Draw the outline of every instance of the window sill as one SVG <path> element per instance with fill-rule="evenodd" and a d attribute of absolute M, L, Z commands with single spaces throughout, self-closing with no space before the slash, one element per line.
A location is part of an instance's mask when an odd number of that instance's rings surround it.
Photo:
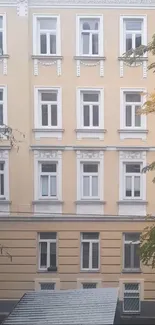
<path fill-rule="evenodd" d="M 141 269 L 134 269 L 136 270 L 132 269 L 123 269 L 122 272 L 124 274 L 132 274 L 130 273 L 134 274 L 138 274 L 137 273 L 139 274 L 142 273 Z"/>
<path fill-rule="evenodd" d="M 95 138 L 104 139 L 104 135 L 107 131 L 106 129 L 102 129 L 100 128 L 96 129 L 90 128 L 92 129 L 86 128 L 77 128 L 79 129 L 75 129 L 75 131 L 77 134 L 77 139 L 88 138 Z"/>
<path fill-rule="evenodd" d="M 135 139 L 139 138 L 143 140 L 147 139 L 146 138 L 146 136 L 148 132 L 148 130 L 144 129 L 137 129 L 131 128 L 133 129 L 119 129 L 118 132 L 120 135 L 120 139 L 130 139 L 134 138 L 132 139 L 137 138 Z"/>
<path fill-rule="evenodd" d="M 81 204 L 85 204 L 88 205 L 86 204 L 90 205 L 88 204 L 93 205 L 98 204 L 98 205 L 102 204 L 100 205 L 106 204 L 106 202 L 101 200 L 97 200 L 89 199 L 91 200 L 86 200 L 82 199 L 84 200 L 78 200 L 74 202 L 78 205 L 79 204 L 83 205 Z"/>
<path fill-rule="evenodd" d="M 136 57 L 136 62 L 139 62 L 148 61 L 148 57 L 141 56 L 143 57 Z M 127 58 L 124 56 L 119 56 L 118 59 L 118 61 L 123 61 L 128 62 L 132 59 L 131 58 Z"/>
<path fill-rule="evenodd" d="M 79 55 L 78 55 L 73 57 L 75 58 L 73 59 L 78 60 L 87 60 L 85 61 L 89 60 L 94 61 L 98 60 L 99 61 L 105 60 L 107 59 L 103 56 L 96 56 L 98 55 L 92 56 L 87 55 L 89 56 Z"/>
<path fill-rule="evenodd" d="M 36 59 L 41 60 L 41 59 L 46 60 L 44 59 L 50 60 L 51 59 L 58 60 L 62 60 L 63 58 L 63 56 L 57 55 L 46 55 L 42 54 L 44 55 L 38 54 L 36 55 L 32 55 L 31 57 L 32 59 Z"/>
<path fill-rule="evenodd" d="M 0 55 L 0 59 L 8 59 L 10 56 L 7 54 L 2 54 L 4 55 Z"/>
<path fill-rule="evenodd" d="M 42 274 L 46 273 L 45 274 L 51 273 L 54 274 L 54 273 L 57 274 L 58 272 L 58 268 L 57 271 L 53 272 L 54 271 L 42 270 L 38 270 L 37 273 Z"/>
<path fill-rule="evenodd" d="M 56 205 L 62 205 L 64 202 L 60 200 L 58 200 L 54 199 L 56 200 L 52 199 L 54 200 L 48 199 L 38 199 L 40 200 L 36 200 L 32 201 L 32 202 L 33 205 L 38 204 L 48 204 L 46 205 L 54 203 L 52 204 Z"/>
<path fill-rule="evenodd" d="M 92 273 L 90 274 L 95 273 L 100 273 L 100 272 L 99 268 L 98 270 L 80 270 L 80 273 Z M 88 279 L 88 281 L 89 281 L 89 280 Z"/>
<path fill-rule="evenodd" d="M 122 205 L 120 204 L 125 205 L 135 205 L 133 204 L 138 205 L 147 205 L 148 203 L 148 201 L 142 200 L 121 200 L 117 202 L 118 205 Z"/>
<path fill-rule="evenodd" d="M 4 198 L 0 198 L 0 205 L 6 204 L 7 205 L 11 205 L 12 202 L 8 200 L 7 200 Z"/>
<path fill-rule="evenodd" d="M 31 130 L 35 133 L 35 137 L 36 139 L 43 138 L 56 138 L 61 140 L 62 139 L 62 135 L 64 131 L 64 129 L 58 128 L 36 128 Z"/>

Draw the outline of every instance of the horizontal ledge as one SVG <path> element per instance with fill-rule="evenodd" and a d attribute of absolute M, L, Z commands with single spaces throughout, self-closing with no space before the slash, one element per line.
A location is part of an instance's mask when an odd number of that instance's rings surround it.
<path fill-rule="evenodd" d="M 125 205 L 147 205 L 148 203 L 148 201 L 142 200 L 121 200 L 117 202 L 120 206 L 120 204 Z"/>
<path fill-rule="evenodd" d="M 132 133 L 130 134 L 139 133 L 148 133 L 149 131 L 145 129 L 118 129 L 118 133 Z"/>
<path fill-rule="evenodd" d="M 39 199 L 41 200 L 36 200 L 32 201 L 33 206 L 35 204 L 48 204 L 46 205 L 50 204 L 54 204 L 57 205 L 65 203 L 64 202 L 60 200 L 52 200 L 48 199 L 50 200 L 46 199 L 45 200 L 43 199 Z"/>
<path fill-rule="evenodd" d="M 148 57 L 138 57 L 134 58 L 137 59 L 134 61 L 139 62 L 148 61 Z M 125 63 L 125 61 L 129 62 L 132 58 L 131 56 L 131 58 L 127 58 L 120 56 L 118 58 L 119 61 L 124 61 Z"/>
<path fill-rule="evenodd" d="M 96 204 L 101 205 L 102 204 L 106 204 L 106 202 L 104 201 L 99 200 L 95 200 L 91 199 L 92 200 L 78 200 L 74 202 L 77 204 L 81 204 L 81 205 L 85 204 L 89 205 L 90 204 L 91 205 Z"/>
<path fill-rule="evenodd" d="M 64 129 L 59 128 L 55 129 L 51 128 L 43 128 L 45 129 L 41 128 L 35 128 L 31 130 L 34 132 L 44 132 L 42 133 L 47 132 L 51 133 L 50 132 L 52 133 L 57 132 L 64 132 Z"/>
<path fill-rule="evenodd" d="M 11 57 L 7 54 L 2 54 L 4 55 L 0 55 L 0 59 L 3 59 Z"/>
<path fill-rule="evenodd" d="M 142 273 L 142 270 L 140 269 L 123 269 L 122 272 L 123 273 L 127 274 L 126 273 L 132 274 L 137 273 L 135 274 L 140 273 Z"/>
<path fill-rule="evenodd" d="M 9 145 L 0 145 L 0 150 L 11 150 L 11 146 Z"/>
<path fill-rule="evenodd" d="M 65 150 L 65 146 L 56 146 L 56 145 L 54 146 L 50 145 L 52 146 L 48 145 L 34 145 L 30 146 L 31 151 L 32 150 L 37 150 L 39 151 L 43 150 L 41 151 L 52 150 L 61 151 Z"/>
<path fill-rule="evenodd" d="M 2 204 L 6 205 L 4 204 L 8 205 L 6 204 L 11 205 L 12 201 L 3 199 L 0 199 L 0 205 L 4 205 Z"/>
<path fill-rule="evenodd" d="M 116 147 L 116 150 L 121 151 L 149 151 L 149 147 L 144 147 L 140 146 L 142 147 L 137 146 L 131 147 L 127 146 L 125 147 Z"/>
<path fill-rule="evenodd" d="M 90 129 L 79 128 L 75 129 L 75 132 L 78 133 L 78 132 L 83 133 L 105 133 L 108 131 L 105 129 Z"/>
<path fill-rule="evenodd" d="M 41 60 L 41 59 L 46 60 L 62 60 L 63 58 L 63 56 L 53 55 L 54 56 L 48 55 L 32 55 L 31 57 L 32 59 L 36 59 Z"/>
<path fill-rule="evenodd" d="M 74 56 L 74 59 L 77 60 L 82 60 L 80 61 L 84 60 L 89 61 L 90 60 L 91 61 L 95 61 L 100 60 L 98 61 L 105 60 L 106 60 L 106 57 L 102 56 Z"/>

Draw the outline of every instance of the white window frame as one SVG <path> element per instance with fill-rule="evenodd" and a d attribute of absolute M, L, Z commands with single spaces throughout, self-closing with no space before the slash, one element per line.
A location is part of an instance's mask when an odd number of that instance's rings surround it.
<path fill-rule="evenodd" d="M 127 283 L 124 283 L 123 294 L 123 313 L 126 314 L 137 314 L 137 313 L 139 314 L 141 310 L 141 296 L 140 291 L 141 291 L 140 287 L 140 283 L 138 282 L 139 283 L 132 282 L 132 278 L 131 281 Z M 135 292 L 135 289 L 134 291 L 132 290 L 125 290 L 125 285 L 127 284 L 131 284 L 129 283 L 134 284 L 138 284 L 138 290 L 136 290 L 136 292 L 138 295 L 139 293 L 139 309 L 136 311 L 125 310 L 124 307 L 125 292 L 128 293 L 130 293 Z M 131 298 L 132 300 L 132 297 L 126 299 L 130 299 Z M 135 298 L 134 295 L 133 298 Z"/>
<path fill-rule="evenodd" d="M 125 162 L 123 165 L 123 172 L 124 176 L 123 183 L 123 196 L 125 200 L 141 200 L 142 198 L 142 172 L 138 173 L 126 173 L 126 165 L 129 164 L 140 164 L 140 170 L 142 170 L 143 166 L 141 162 L 140 163 L 138 162 L 131 163 Z M 140 196 L 138 197 L 134 197 L 133 193 L 134 185 L 134 177 L 136 177 L 136 176 L 140 177 Z M 132 178 L 132 195 L 133 196 L 129 197 L 125 195 L 126 189 L 126 176 L 131 176 Z"/>
<path fill-rule="evenodd" d="M 143 21 L 142 26 L 142 45 L 147 45 L 147 15 L 121 15 L 120 18 L 120 56 L 122 56 L 126 51 L 125 37 L 125 33 L 124 24 L 125 20 L 131 19 L 134 20 L 141 20 Z M 147 56 L 147 52 L 144 56 L 145 57 Z"/>
<path fill-rule="evenodd" d="M 102 288 L 102 279 L 98 278 L 93 278 L 95 279 L 91 278 L 78 278 L 77 281 L 77 289 L 83 289 L 83 284 L 87 283 L 85 284 L 89 283 L 92 284 L 90 283 L 94 283 L 96 284 L 96 288 Z"/>
<path fill-rule="evenodd" d="M 81 233 L 81 255 L 80 253 L 81 257 L 81 271 L 87 271 L 85 272 L 93 271 L 94 271 L 94 272 L 99 270 L 100 268 L 100 235 L 98 232 L 98 239 L 83 239 L 83 233 Z M 83 247 L 82 243 L 84 242 L 88 242 L 87 243 L 89 242 L 89 247 L 90 247 L 89 252 L 89 266 L 91 267 L 87 268 L 88 269 L 82 267 L 83 255 Z M 92 268 L 92 243 L 98 243 L 98 268 Z M 89 282 L 88 279 L 87 282 Z"/>
<path fill-rule="evenodd" d="M 56 154 L 56 158 L 52 157 L 52 152 L 46 152 L 46 154 L 45 155 L 40 152 L 40 153 L 36 150 L 34 153 L 34 195 L 35 201 L 45 202 L 50 201 L 50 202 L 55 201 L 61 201 L 62 199 L 62 155 L 61 151 L 58 151 Z M 48 197 L 50 198 L 40 196 L 40 176 L 39 169 L 40 163 L 56 163 L 57 165 L 57 196 L 55 197 Z M 53 156 L 55 155 L 54 153 Z M 51 159 L 50 157 L 51 154 Z"/>
<path fill-rule="evenodd" d="M 39 129 L 40 131 L 54 130 L 61 129 L 62 127 L 62 89 L 59 87 L 35 87 L 34 90 L 34 123 L 35 129 Z M 46 126 L 42 126 L 41 123 L 41 105 L 40 96 L 42 92 L 57 92 L 57 126 L 49 126 L 51 125 Z M 47 100 L 47 104 L 49 103 Z"/>
<path fill-rule="evenodd" d="M 146 126 L 147 120 L 146 115 L 144 114 L 141 115 L 141 125 L 142 126 L 138 127 L 133 126 L 129 127 L 125 125 L 125 96 L 128 92 L 129 94 L 136 93 L 142 93 L 141 98 L 141 103 L 142 107 L 143 105 L 146 101 L 146 95 L 142 95 L 145 94 L 146 94 L 147 91 L 146 88 L 121 88 L 120 91 L 120 129 L 125 131 L 127 132 L 131 130 L 132 130 L 133 134 L 133 137 L 135 137 L 134 131 L 136 132 L 137 130 L 141 132 L 146 131 L 147 124 Z"/>
<path fill-rule="evenodd" d="M 2 89 L 3 93 L 3 101 L 0 101 L 0 104 L 3 103 L 3 122 L 4 126 L 2 126 L 0 124 L 0 128 L 4 128 L 3 127 L 5 128 L 5 125 L 9 124 L 8 123 L 7 104 L 7 86 L 1 85 L 0 86 L 0 92 Z"/>
<path fill-rule="evenodd" d="M 90 57 L 90 58 L 97 57 L 102 57 L 104 56 L 103 41 L 103 36 L 104 38 L 103 31 L 103 15 L 77 15 L 76 18 L 76 54 L 77 56 Z M 99 52 L 97 55 L 89 54 L 83 54 L 81 51 L 81 19 L 98 19 L 99 21 Z"/>
<path fill-rule="evenodd" d="M 35 281 L 35 291 L 41 291 L 40 284 L 43 283 L 54 283 L 55 285 L 55 289 L 51 291 L 60 290 L 60 279 L 58 278 L 51 278 L 53 279 L 49 278 L 36 278 Z"/>
<path fill-rule="evenodd" d="M 3 50 L 2 48 L 3 52 L 2 54 L 0 54 L 0 56 L 2 55 L 6 55 L 7 53 L 7 41 L 6 36 L 7 32 L 6 27 L 6 13 L 0 13 L 0 17 L 2 17 L 3 21 L 3 28 L 1 29 L 3 37 Z"/>
<path fill-rule="evenodd" d="M 47 163 L 45 162 L 40 162 L 39 165 L 39 185 L 40 193 L 39 198 L 42 199 L 57 199 L 57 195 L 58 181 L 58 174 L 57 170 L 58 166 L 57 162 L 50 162 L 52 164 L 56 165 L 56 172 L 50 172 L 46 174 L 45 174 L 41 171 L 42 165 L 42 164 L 46 164 Z M 42 175 L 48 176 L 49 180 L 51 176 L 55 176 L 56 178 L 56 196 L 52 196 L 48 195 L 48 196 L 43 196 L 41 193 L 42 187 L 41 180 L 41 176 L 44 176 Z M 48 179 L 48 194 L 50 193 L 50 182 Z M 48 162 L 47 162 L 48 165 L 50 163 Z"/>
<path fill-rule="evenodd" d="M 103 177 L 104 161 L 103 154 L 101 151 L 98 156 L 99 157 L 93 158 L 80 158 L 78 152 L 77 155 L 77 201 L 86 201 L 90 202 L 94 201 L 102 201 L 103 199 Z M 83 199 L 82 190 L 82 178 L 81 165 L 82 167 L 84 163 L 93 164 L 98 164 L 98 173 L 99 177 L 98 184 L 99 189 L 98 190 L 98 197 L 95 198 L 91 197 L 86 198 L 85 196 Z M 94 155 L 95 157 L 95 153 L 94 151 Z"/>
<path fill-rule="evenodd" d="M 45 56 L 49 56 L 53 57 L 57 56 L 61 56 L 61 30 L 60 19 L 60 15 L 55 15 L 39 14 L 39 15 L 35 13 L 34 15 L 33 13 L 33 55 Z M 39 39 L 38 24 L 38 20 L 42 18 L 47 19 L 54 18 L 52 19 L 57 19 L 56 39 L 56 54 L 51 54 L 49 53 L 45 54 L 41 54 L 39 48 L 39 43 L 40 43 Z"/>
<path fill-rule="evenodd" d="M 4 176 L 4 195 L 0 195 L 1 204 L 4 201 L 9 201 L 9 154 L 8 150 L 0 150 L 0 163 L 3 163 L 4 165 L 4 174 L 3 172 Z"/>
<path fill-rule="evenodd" d="M 125 236 L 128 235 L 136 234 L 138 235 L 139 233 L 139 239 L 140 237 L 140 233 L 136 232 L 138 233 L 131 233 L 127 232 L 123 234 L 123 270 L 130 272 L 133 272 L 137 270 L 138 271 L 140 270 L 140 266 L 139 268 L 135 268 L 134 266 L 129 268 L 130 267 L 126 268 L 125 265 L 125 244 L 132 244 L 133 247 L 136 243 L 137 244 L 140 244 L 140 239 L 136 242 L 132 242 L 132 240 L 129 240 L 131 241 L 125 239 Z M 131 251 L 132 259 L 133 257 L 133 252 L 132 253 Z M 133 249 L 132 247 L 132 252 L 133 250 Z"/>
<path fill-rule="evenodd" d="M 41 271 L 47 271 L 48 267 L 50 267 L 50 243 L 56 243 L 56 268 L 58 265 L 58 235 L 56 232 L 56 239 L 40 239 L 40 233 L 42 233 L 41 231 L 38 235 L 38 269 Z M 41 267 L 40 264 L 40 243 L 42 242 L 46 242 L 47 244 L 47 267 L 45 268 Z"/>
<path fill-rule="evenodd" d="M 142 155 L 143 157 L 139 159 L 135 157 L 136 158 L 129 157 L 123 158 L 122 155 L 123 152 L 120 151 L 119 171 L 120 176 L 119 183 L 120 181 L 119 191 L 119 195 L 120 201 L 134 201 L 132 202 L 139 200 L 137 201 L 141 202 L 146 200 L 146 175 L 145 173 L 141 173 L 141 192 L 140 190 L 141 196 L 136 198 L 133 198 L 125 197 L 124 193 L 125 188 L 125 184 L 124 179 L 125 178 L 124 171 L 124 165 L 127 164 L 141 164 L 141 169 L 143 169 L 146 165 L 146 152 L 144 151 L 143 150 Z M 135 153 L 131 151 L 130 153 L 134 153 L 133 154 Z M 139 154 L 138 150 L 137 151 Z"/>
<path fill-rule="evenodd" d="M 92 194 L 92 178 L 93 176 L 97 176 L 98 178 L 98 195 L 99 193 L 99 181 L 100 169 L 99 171 L 100 166 L 99 163 L 95 162 L 96 163 L 89 163 L 89 160 L 88 162 L 82 163 L 81 164 L 81 187 L 82 199 L 87 200 L 99 199 L 99 195 L 97 196 L 91 196 L 93 195 L 88 196 L 84 196 L 83 189 L 84 181 L 83 183 L 84 176 L 88 176 L 89 177 L 89 181 L 90 185 L 89 190 L 90 194 Z M 85 173 L 83 170 L 83 166 L 86 164 L 93 165 L 97 165 L 98 167 L 98 172 L 90 173 L 92 172 Z"/>

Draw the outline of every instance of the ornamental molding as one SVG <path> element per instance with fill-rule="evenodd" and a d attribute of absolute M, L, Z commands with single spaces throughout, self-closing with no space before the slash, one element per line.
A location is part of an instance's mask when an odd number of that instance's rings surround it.
<path fill-rule="evenodd" d="M 62 152 L 60 151 L 36 151 L 38 150 L 34 151 L 34 155 L 37 160 L 45 160 L 56 159 L 60 159 L 62 156 Z"/>
<path fill-rule="evenodd" d="M 103 157 L 103 151 L 77 151 L 77 158 L 80 159 L 102 159 Z"/>
<path fill-rule="evenodd" d="M 0 2 L 0 6 L 17 6 L 17 10 L 19 14 L 19 15 L 23 16 L 27 15 L 27 8 L 30 7 L 57 7 L 57 8 L 61 7 L 76 8 L 80 7 L 82 8 L 86 7 L 93 8 L 122 8 L 120 7 L 127 8 L 133 8 L 133 9 L 138 7 L 139 9 L 148 8 L 148 9 L 155 8 L 155 0 L 1 0 Z"/>
<path fill-rule="evenodd" d="M 146 157 L 146 152 L 140 151 L 121 151 L 120 154 L 120 159 L 123 160 L 144 160 Z"/>

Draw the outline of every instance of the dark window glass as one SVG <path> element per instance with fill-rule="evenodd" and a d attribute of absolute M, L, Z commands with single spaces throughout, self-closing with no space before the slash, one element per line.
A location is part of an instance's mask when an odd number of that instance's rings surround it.
<path fill-rule="evenodd" d="M 50 54 L 56 54 L 56 35 L 50 35 Z"/>
<path fill-rule="evenodd" d="M 140 164 L 126 164 L 126 172 L 129 173 L 140 173 Z"/>
<path fill-rule="evenodd" d="M 40 50 L 41 54 L 46 54 L 47 52 L 47 43 L 46 34 L 42 34 L 41 36 L 40 34 Z"/>
<path fill-rule="evenodd" d="M 56 243 L 50 243 L 50 266 L 56 266 Z"/>
<path fill-rule="evenodd" d="M 55 92 L 42 92 L 41 95 L 41 100 L 44 101 L 57 101 L 57 93 Z"/>
<path fill-rule="evenodd" d="M 83 164 L 83 172 L 88 173 L 94 173 L 92 172 L 97 173 L 98 171 L 98 165 L 96 164 Z"/>
<path fill-rule="evenodd" d="M 88 239 L 92 240 L 91 239 L 93 240 L 94 239 L 99 239 L 99 233 L 94 233 L 96 232 L 92 233 L 88 233 L 90 232 L 86 233 L 88 232 L 84 233 L 83 234 L 83 238 L 84 240 Z"/>
<path fill-rule="evenodd" d="M 43 290 L 54 290 L 55 288 L 55 283 L 40 283 L 40 289 Z"/>
<path fill-rule="evenodd" d="M 44 233 L 40 233 L 40 239 L 46 239 L 44 240 L 49 239 L 56 239 L 56 233 L 54 232 L 42 232 Z"/>
<path fill-rule="evenodd" d="M 90 126 L 90 117 L 89 106 L 85 105 L 84 105 L 84 126 Z"/>
<path fill-rule="evenodd" d="M 46 105 L 42 105 L 42 126 L 48 126 L 48 106 Z"/>
<path fill-rule="evenodd" d="M 47 243 L 45 242 L 41 242 L 43 243 L 40 243 L 41 250 L 40 255 L 40 266 L 43 267 L 47 267 Z"/>
<path fill-rule="evenodd" d="M 51 173 L 49 172 L 53 173 L 51 172 L 55 173 L 56 171 L 56 164 L 42 164 L 42 172 L 44 172 Z"/>
<path fill-rule="evenodd" d="M 57 126 L 57 105 L 51 105 L 51 125 L 53 126 Z"/>
<path fill-rule="evenodd" d="M 83 263 L 83 268 L 86 269 L 90 268 L 89 267 L 89 252 L 90 246 L 89 248 L 89 243 L 85 242 L 86 243 L 82 243 L 83 247 L 83 261 L 82 265 Z"/>
<path fill-rule="evenodd" d="M 92 267 L 93 269 L 97 269 L 98 268 L 98 264 L 99 250 L 98 243 L 92 243 Z"/>
<path fill-rule="evenodd" d="M 4 195 L 4 174 L 1 174 L 0 177 L 0 187 L 1 193 L 0 194 L 3 195 Z"/>
<path fill-rule="evenodd" d="M 93 105 L 93 126 L 99 126 L 99 107 L 97 105 Z"/>

